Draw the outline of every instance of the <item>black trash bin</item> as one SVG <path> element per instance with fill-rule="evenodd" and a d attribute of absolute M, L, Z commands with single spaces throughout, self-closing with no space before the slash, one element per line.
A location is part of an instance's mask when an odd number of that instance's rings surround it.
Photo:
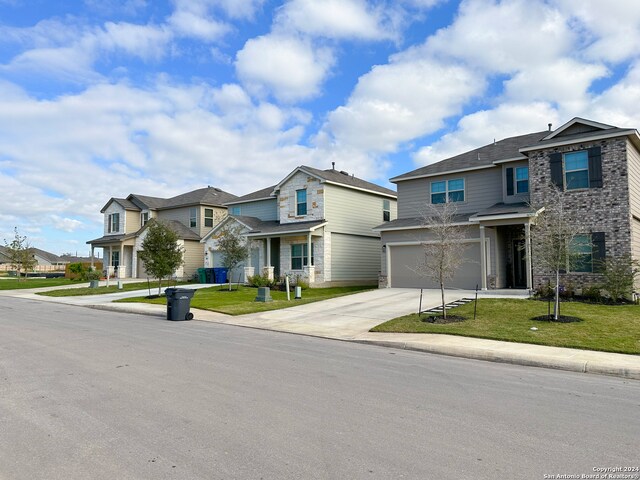
<path fill-rule="evenodd" d="M 190 311 L 190 301 L 196 291 L 191 289 L 177 288 L 172 287 L 165 290 L 167 302 L 167 320 L 180 321 L 193 319 L 193 315 Z"/>
<path fill-rule="evenodd" d="M 214 284 L 215 282 L 215 277 L 214 268 L 205 268 L 206 274 L 206 283 Z"/>

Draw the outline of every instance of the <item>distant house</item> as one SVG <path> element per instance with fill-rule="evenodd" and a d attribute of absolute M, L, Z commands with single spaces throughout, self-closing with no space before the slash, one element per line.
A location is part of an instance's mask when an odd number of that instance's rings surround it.
<path fill-rule="evenodd" d="M 125 198 L 111 198 L 100 211 L 104 214 L 104 236 L 88 241 L 93 253 L 95 248 L 102 248 L 104 265 L 118 269 L 118 277 L 146 278 L 143 261 L 137 256 L 146 235 L 148 220 L 155 219 L 164 222 L 178 234 L 179 244 L 183 247 L 185 264 L 175 273 L 180 278 L 191 278 L 203 264 L 204 249 L 200 241 L 207 233 L 227 215 L 225 203 L 234 200 L 236 196 L 217 188 L 209 187 L 199 189 L 170 198 L 163 198 L 132 194 Z"/>
<path fill-rule="evenodd" d="M 314 286 L 361 284 L 376 284 L 380 268 L 380 235 L 371 229 L 384 221 L 390 221 L 396 218 L 396 192 L 358 178 L 345 172 L 332 169 L 322 170 L 307 166 L 299 166 L 277 184 L 229 201 L 225 204 L 230 215 L 201 239 L 205 246 L 205 265 L 209 267 L 221 266 L 222 257 L 217 248 L 216 237 L 225 225 L 237 225 L 251 244 L 249 257 L 237 272 L 232 272 L 232 280 L 243 279 L 254 274 L 263 274 L 271 278 L 287 275 L 304 279 Z"/>
<path fill-rule="evenodd" d="M 36 262 L 35 266 L 36 270 L 40 267 L 59 267 L 63 269 L 67 262 L 61 257 L 55 254 L 34 247 L 30 247 L 30 251 Z M 0 264 L 10 264 L 11 262 L 7 247 L 0 246 Z M 52 268 L 46 268 L 47 272 Z"/>
<path fill-rule="evenodd" d="M 448 285 L 459 288 L 532 288 L 546 284 L 548 278 L 537 259 L 537 245 L 532 239 L 531 230 L 540 211 L 536 209 L 549 198 L 551 183 L 564 191 L 568 208 L 581 219 L 582 235 L 592 247 L 575 252 L 583 257 L 579 265 L 562 275 L 562 282 L 570 282 L 577 287 L 596 285 L 602 282 L 598 260 L 625 255 L 640 260 L 640 136 L 636 129 L 616 127 L 581 118 L 574 118 L 554 131 L 548 130 L 507 138 L 392 178 L 398 187 L 398 218 L 375 228 L 382 236 L 383 253 L 381 285 L 389 287 L 434 287 L 434 283 L 417 276 L 414 268 L 421 254 L 421 243 L 432 239 L 428 225 L 424 225 L 420 217 L 425 205 L 449 202 L 457 206 L 458 222 L 466 232 L 465 262 Z"/>

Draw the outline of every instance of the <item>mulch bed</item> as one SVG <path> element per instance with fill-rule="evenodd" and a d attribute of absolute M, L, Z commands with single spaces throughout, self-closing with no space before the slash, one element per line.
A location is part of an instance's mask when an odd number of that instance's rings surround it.
<path fill-rule="evenodd" d="M 436 324 L 445 324 L 462 322 L 467 320 L 467 318 L 463 316 L 457 315 L 449 315 L 445 318 L 441 315 L 430 315 L 421 319 L 422 322 Z"/>
<path fill-rule="evenodd" d="M 554 315 L 543 315 L 541 316 L 537 316 L 532 318 L 532 320 L 537 321 L 541 321 L 561 323 L 567 323 L 582 322 L 583 320 L 578 317 L 569 316 L 565 315 L 559 315 L 557 320 L 554 317 Z"/>

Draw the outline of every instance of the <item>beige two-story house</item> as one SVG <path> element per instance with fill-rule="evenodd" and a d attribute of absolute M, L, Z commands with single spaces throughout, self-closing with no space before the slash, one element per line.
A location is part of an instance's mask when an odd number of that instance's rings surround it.
<path fill-rule="evenodd" d="M 199 189 L 170 198 L 162 198 L 135 194 L 131 194 L 125 198 L 111 198 L 100 211 L 104 216 L 104 233 L 102 237 L 87 242 L 91 247 L 93 257 L 95 248 L 103 249 L 104 266 L 113 268 L 119 278 L 147 278 L 144 266 L 138 255 L 145 237 L 147 223 L 152 219 L 162 221 L 171 227 L 179 236 L 179 243 L 184 251 L 184 264 L 176 273 L 177 278 L 191 278 L 199 267 L 203 266 L 203 246 L 199 241 L 227 215 L 226 202 L 233 200 L 236 196 L 217 188 L 208 187 Z"/>
<path fill-rule="evenodd" d="M 322 170 L 307 166 L 299 166 L 277 184 L 227 202 L 230 216 L 203 238 L 206 267 L 221 266 L 221 255 L 216 246 L 216 236 L 226 224 L 239 225 L 244 235 L 250 240 L 250 255 L 238 271 L 232 273 L 232 281 L 246 280 L 247 276 L 260 273 L 275 279 L 284 275 L 302 278 L 312 286 L 363 284 L 376 284 L 380 270 L 380 234 L 373 231 L 373 227 L 396 218 L 396 192 L 335 169 Z"/>
<path fill-rule="evenodd" d="M 598 284 L 602 278 L 598 268 L 603 258 L 629 255 L 640 261 L 640 137 L 636 129 L 617 127 L 581 118 L 575 118 L 558 128 L 507 138 L 415 170 L 391 179 L 398 187 L 398 219 L 375 228 L 381 233 L 383 254 L 381 285 L 389 287 L 433 287 L 437 286 L 415 273 L 422 251 L 421 244 L 433 238 L 422 218 L 426 206 L 450 203 L 456 206 L 457 222 L 464 231 L 464 248 L 459 249 L 465 261 L 448 286 L 456 288 L 516 288 L 529 289 L 546 284 L 548 276 L 536 258 L 535 223 L 554 185 L 563 191 L 567 207 L 580 221 L 584 242 L 576 242 L 582 262 L 562 275 L 562 283 L 569 282 L 578 288 Z"/>

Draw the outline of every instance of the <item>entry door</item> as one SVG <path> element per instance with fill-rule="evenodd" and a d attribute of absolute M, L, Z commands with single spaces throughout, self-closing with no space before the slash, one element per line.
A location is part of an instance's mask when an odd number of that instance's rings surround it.
<path fill-rule="evenodd" d="M 274 268 L 274 277 L 279 277 L 280 273 L 280 238 L 271 238 L 271 244 L 270 248 L 271 252 L 271 264 Z"/>
<path fill-rule="evenodd" d="M 513 280 L 514 288 L 526 288 L 526 262 L 525 245 L 524 240 L 513 240 L 513 252 L 514 264 L 513 273 L 514 277 Z"/>
<path fill-rule="evenodd" d="M 111 265 L 115 267 L 118 267 L 120 262 L 120 252 L 118 251 L 112 251 L 111 260 Z"/>

